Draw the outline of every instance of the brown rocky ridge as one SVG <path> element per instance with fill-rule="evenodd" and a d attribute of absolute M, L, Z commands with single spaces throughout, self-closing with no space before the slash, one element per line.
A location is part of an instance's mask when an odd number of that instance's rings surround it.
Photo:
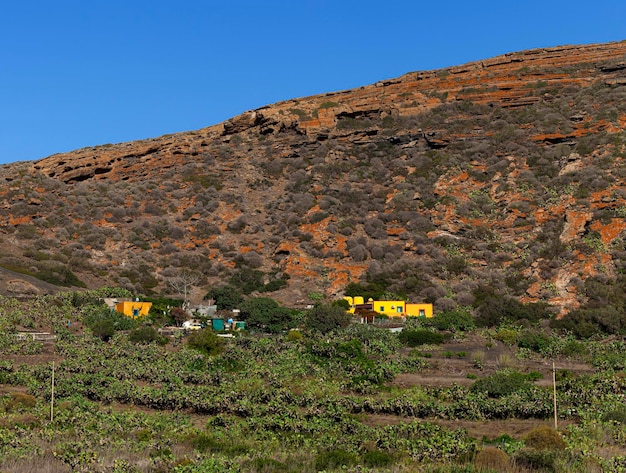
<path fill-rule="evenodd" d="M 589 302 L 586 281 L 616 278 L 624 268 L 626 219 L 626 42 L 558 47 L 513 53 L 442 70 L 414 72 L 359 88 L 290 100 L 249 111 L 213 127 L 141 141 L 93 147 L 0 168 L 1 267 L 57 284 L 86 286 L 121 285 L 140 293 L 167 293 L 168 280 L 187 267 L 203 274 L 199 297 L 210 287 L 255 274 L 269 290 L 271 281 L 286 281 L 267 295 L 289 305 L 305 304 L 311 292 L 339 298 L 348 283 L 368 280 L 415 301 L 432 301 L 439 310 L 473 304 L 476 287 L 483 285 L 524 302 L 546 301 L 561 315 Z"/>

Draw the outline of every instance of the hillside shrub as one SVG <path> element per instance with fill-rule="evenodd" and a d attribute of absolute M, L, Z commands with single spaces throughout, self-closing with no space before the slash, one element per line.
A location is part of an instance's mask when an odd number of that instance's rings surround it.
<path fill-rule="evenodd" d="M 433 344 L 435 345 L 443 343 L 446 337 L 442 334 L 425 329 L 417 329 L 415 330 L 404 330 L 398 335 L 400 342 L 409 347 L 414 347 L 427 344 Z"/>
<path fill-rule="evenodd" d="M 517 344 L 518 338 L 518 331 L 514 329 L 508 328 L 499 328 L 493 338 L 502 342 L 508 345 L 513 345 Z"/>
<path fill-rule="evenodd" d="M 509 456 L 503 451 L 496 447 L 488 446 L 477 453 L 473 462 L 475 467 L 481 471 L 486 470 L 486 471 L 505 472 L 509 471 L 510 465 Z"/>
<path fill-rule="evenodd" d="M 446 330 L 455 332 L 458 331 L 467 331 L 472 330 L 475 326 L 475 322 L 468 308 L 458 308 L 450 311 L 445 311 L 435 315 L 435 316 L 427 322 L 439 330 Z"/>
<path fill-rule="evenodd" d="M 566 445 L 561 435 L 554 428 L 547 426 L 540 426 L 530 431 L 524 438 L 526 446 L 539 450 L 565 450 Z"/>
<path fill-rule="evenodd" d="M 515 371 L 507 370 L 502 370 L 477 381 L 471 386 L 470 390 L 474 392 L 483 392 L 492 398 L 499 398 L 530 389 L 532 385 L 527 376 Z"/>
<path fill-rule="evenodd" d="M 9 394 L 7 400 L 5 400 L 4 407 L 5 411 L 9 413 L 32 408 L 36 405 L 36 398 L 30 394 L 18 392 L 14 392 Z"/>
<path fill-rule="evenodd" d="M 563 345 L 560 350 L 560 354 L 565 357 L 571 358 L 575 358 L 584 357 L 589 355 L 589 350 L 584 342 L 576 340 L 567 340 Z"/>
<path fill-rule="evenodd" d="M 101 319 L 97 320 L 89 326 L 93 335 L 94 336 L 101 339 L 102 341 L 107 342 L 112 338 L 116 331 L 115 325 L 112 319 Z"/>
<path fill-rule="evenodd" d="M 256 458 L 245 465 L 247 471 L 251 471 L 273 473 L 286 472 L 290 471 L 288 465 L 272 458 L 267 458 L 263 457 L 261 458 Z"/>
<path fill-rule="evenodd" d="M 373 450 L 365 453 L 362 457 L 362 461 L 365 466 L 371 468 L 384 468 L 388 467 L 392 465 L 394 460 L 392 455 L 390 453 L 378 450 Z"/>
<path fill-rule="evenodd" d="M 604 413 L 601 419 L 606 422 L 612 421 L 626 425 L 626 406 L 622 405 L 618 406 L 614 409 Z"/>
<path fill-rule="evenodd" d="M 205 354 L 211 356 L 219 354 L 223 349 L 224 341 L 220 338 L 209 328 L 206 328 L 195 332 L 190 335 L 187 342 L 188 346 Z"/>
<path fill-rule="evenodd" d="M 318 453 L 315 457 L 315 464 L 316 471 L 333 470 L 338 468 L 347 467 L 354 465 L 358 462 L 358 458 L 356 454 L 340 449 Z"/>
<path fill-rule="evenodd" d="M 290 329 L 286 336 L 286 339 L 291 342 L 298 342 L 302 340 L 303 336 L 301 332 L 297 330 L 291 330 Z"/>
<path fill-rule="evenodd" d="M 261 270 L 254 269 L 248 266 L 241 267 L 233 274 L 229 280 L 229 284 L 239 289 L 244 294 L 250 294 L 255 291 L 259 291 L 263 289 L 264 284 L 263 282 L 264 274 Z"/>
<path fill-rule="evenodd" d="M 539 353 L 543 352 L 551 345 L 552 341 L 550 337 L 544 333 L 536 331 L 523 331 L 520 335 L 517 343 L 520 348 L 525 348 L 533 351 Z"/>
<path fill-rule="evenodd" d="M 511 297 L 498 294 L 492 287 L 480 286 L 473 291 L 474 299 L 474 306 L 477 311 L 476 325 L 482 327 L 494 327 L 504 322 L 515 322 L 519 321 L 528 324 L 536 323 L 543 319 L 549 318 L 548 305 L 541 302 L 524 304 Z"/>
<path fill-rule="evenodd" d="M 137 344 L 147 344 L 155 342 L 162 345 L 167 343 L 167 339 L 159 334 L 153 327 L 144 325 L 133 330 L 129 333 L 128 338 L 130 342 Z"/>
<path fill-rule="evenodd" d="M 549 450 L 538 450 L 530 448 L 524 448 L 517 451 L 513 456 L 513 462 L 516 467 L 526 469 L 522 471 L 527 471 L 554 472 L 557 458 L 557 453 Z"/>
<path fill-rule="evenodd" d="M 36 277 L 46 282 L 57 285 L 67 287 L 73 286 L 78 287 L 87 288 L 86 284 L 77 277 L 68 267 L 57 264 L 51 263 L 40 268 L 34 275 Z"/>

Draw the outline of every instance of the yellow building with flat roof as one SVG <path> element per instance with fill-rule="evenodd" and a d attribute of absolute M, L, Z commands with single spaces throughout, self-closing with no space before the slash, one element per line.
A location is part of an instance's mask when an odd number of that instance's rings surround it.
<path fill-rule="evenodd" d="M 429 318 L 433 317 L 433 305 L 429 303 L 409 303 L 400 300 L 392 301 L 376 301 L 369 299 L 366 303 L 361 295 L 352 297 L 347 296 L 343 298 L 350 304 L 349 312 L 354 314 L 356 309 L 360 308 L 374 311 L 380 314 L 383 314 L 389 317 L 425 317 Z"/>
<path fill-rule="evenodd" d="M 148 314 L 152 304 L 151 302 L 127 301 L 119 302 L 115 305 L 115 310 L 129 317 L 134 318 L 144 317 Z"/>

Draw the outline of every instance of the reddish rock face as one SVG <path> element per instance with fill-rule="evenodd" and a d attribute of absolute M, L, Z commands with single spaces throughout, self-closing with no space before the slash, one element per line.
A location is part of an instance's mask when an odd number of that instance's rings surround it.
<path fill-rule="evenodd" d="M 247 112 L 220 125 L 143 141 L 88 148 L 2 169 L 7 184 L 1 195 L 5 233 L 11 236 L 11 263 L 40 270 L 44 257 L 30 250 L 34 238 L 47 256 L 77 244 L 87 264 L 73 268 L 90 285 L 122 283 L 158 289 L 166 286 L 167 270 L 193 264 L 205 275 L 207 284 L 225 282 L 245 261 L 264 271 L 290 275 L 288 287 L 273 295 L 287 303 L 306 298 L 307 293 L 322 292 L 331 297 L 340 296 L 346 284 L 367 277 L 386 281 L 388 290 L 444 307 L 470 303 L 472 291 L 483 282 L 523 301 L 548 301 L 562 314 L 585 303 L 584 280 L 600 274 L 611 278 L 621 266 L 626 210 L 623 180 L 626 154 L 626 42 L 597 45 L 567 46 L 519 52 L 436 71 L 415 72 L 360 88 L 281 102 Z M 65 255 L 58 264 L 68 264 L 73 257 Z M 47 196 L 36 202 L 34 189 Z"/>

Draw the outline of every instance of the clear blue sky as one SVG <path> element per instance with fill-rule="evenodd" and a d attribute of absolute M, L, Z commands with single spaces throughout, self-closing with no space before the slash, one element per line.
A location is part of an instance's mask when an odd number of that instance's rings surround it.
<path fill-rule="evenodd" d="M 5 0 L 0 7 L 0 163 L 37 159 L 81 147 L 147 138 L 216 124 L 242 112 L 285 99 L 356 87 L 413 71 L 436 69 L 522 49 L 626 40 L 626 4 L 625 0 L 587 1 L 572 0 L 511 2 L 390 0 L 227 0 L 218 2 L 209 0 Z"/>

